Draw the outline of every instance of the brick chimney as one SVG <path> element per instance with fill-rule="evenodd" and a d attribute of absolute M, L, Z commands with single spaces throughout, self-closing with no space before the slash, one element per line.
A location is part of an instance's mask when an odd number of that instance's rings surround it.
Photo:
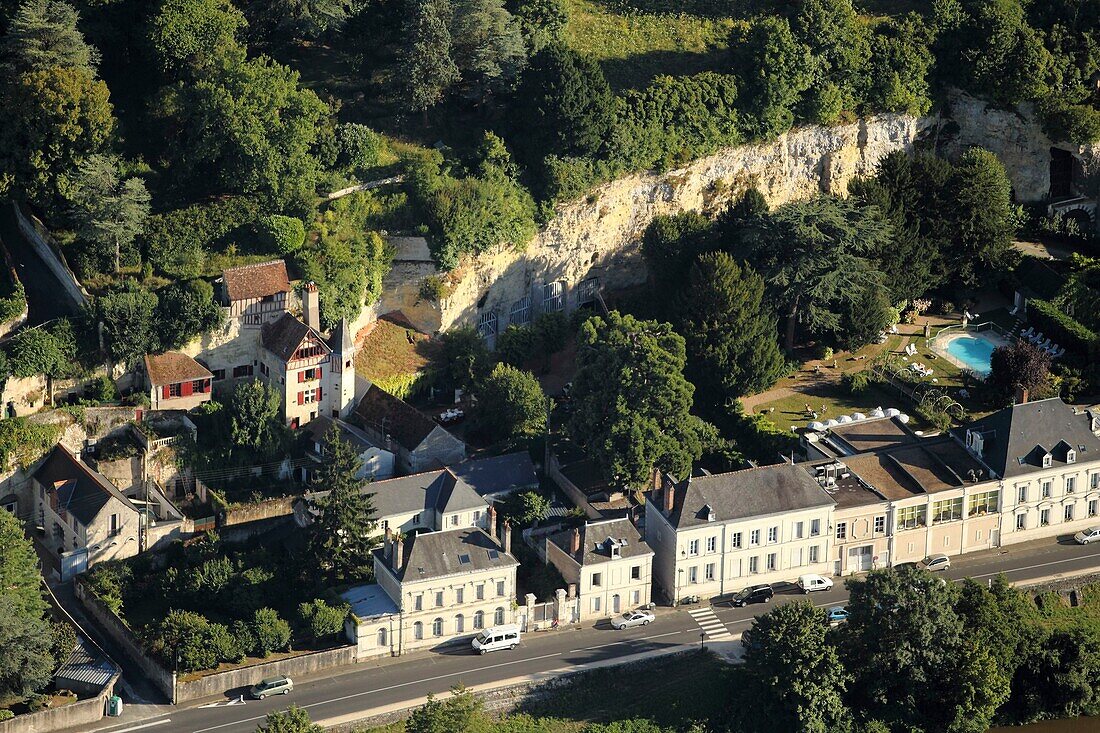
<path fill-rule="evenodd" d="M 1029 390 L 1023 387 L 1017 387 L 1014 399 L 1014 404 L 1026 404 L 1029 399 Z"/>
<path fill-rule="evenodd" d="M 404 540 L 399 538 L 396 542 L 393 552 L 392 565 L 393 569 L 396 573 L 400 573 L 403 567 L 404 561 L 403 551 L 404 549 Z"/>
<path fill-rule="evenodd" d="M 504 552 L 510 554 L 512 537 L 510 522 L 506 519 L 503 524 L 502 529 L 502 545 Z"/>
<path fill-rule="evenodd" d="M 581 534 L 579 528 L 574 528 L 572 532 L 570 544 L 570 555 L 576 555 L 580 552 L 581 542 Z"/>
<path fill-rule="evenodd" d="M 388 562 L 392 562 L 393 544 L 393 533 L 391 528 L 387 526 L 385 531 L 384 548 L 384 559 Z"/>
<path fill-rule="evenodd" d="M 664 482 L 662 509 L 666 515 L 670 514 L 673 510 L 675 493 L 675 484 L 673 481 L 666 478 Z"/>
<path fill-rule="evenodd" d="M 302 297 L 302 306 L 303 322 L 308 326 L 316 330 L 320 330 L 319 315 L 319 296 L 317 287 L 315 283 L 311 281 L 304 286 Z"/>
<path fill-rule="evenodd" d="M 494 505 L 490 505 L 488 512 L 488 533 L 494 540 L 496 539 L 497 513 Z"/>

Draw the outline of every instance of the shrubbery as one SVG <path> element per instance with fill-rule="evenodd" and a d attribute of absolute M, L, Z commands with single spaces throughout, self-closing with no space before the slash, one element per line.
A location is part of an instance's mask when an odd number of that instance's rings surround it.
<path fill-rule="evenodd" d="M 260 207 L 255 200 L 245 197 L 236 197 L 191 206 L 151 216 L 147 219 L 140 239 L 147 258 L 157 270 L 173 277 L 190 278 L 202 274 L 207 253 L 218 245 L 225 243 L 236 235 L 246 237 L 248 229 L 259 219 Z"/>
<path fill-rule="evenodd" d="M 271 215 L 264 218 L 258 225 L 258 231 L 261 241 L 266 248 L 282 256 L 286 256 L 297 252 L 302 246 L 305 240 L 305 227 L 300 219 L 279 215 Z"/>
<path fill-rule="evenodd" d="M 386 144 L 382 136 L 364 125 L 353 123 L 347 123 L 336 126 L 336 139 L 338 150 L 337 164 L 355 170 L 360 170 L 378 166 L 382 161 L 382 156 L 386 149 Z"/>
<path fill-rule="evenodd" d="M 1040 331 L 1070 352 L 1080 358 L 1093 357 L 1098 347 L 1097 334 L 1076 320 L 1064 313 L 1049 301 L 1038 299 L 1028 299 L 1028 319 L 1035 325 L 1036 331 Z"/>
<path fill-rule="evenodd" d="M 256 610 L 253 619 L 253 626 L 252 630 L 255 636 L 255 646 L 254 651 L 258 656 L 267 657 L 273 652 L 284 651 L 288 648 L 291 636 L 291 630 L 289 624 L 279 616 L 277 612 L 270 608 L 263 608 Z"/>
<path fill-rule="evenodd" d="M 298 610 L 300 625 L 304 633 L 314 639 L 323 639 L 336 636 L 343 630 L 344 622 L 348 615 L 350 610 L 347 604 L 340 604 L 336 606 L 331 606 L 322 599 L 316 599 L 311 601 L 300 604 Z"/>

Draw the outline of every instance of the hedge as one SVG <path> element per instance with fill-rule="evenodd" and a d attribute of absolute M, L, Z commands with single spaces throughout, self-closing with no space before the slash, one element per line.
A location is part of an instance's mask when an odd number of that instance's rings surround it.
<path fill-rule="evenodd" d="M 151 216 L 146 221 L 141 237 L 147 259 L 162 273 L 179 278 L 193 278 L 202 275 L 207 252 L 233 234 L 241 233 L 242 228 L 253 225 L 259 217 L 259 204 L 254 200 L 242 197 L 228 199 L 198 204 Z"/>
<path fill-rule="evenodd" d="M 1049 301 L 1038 299 L 1028 299 L 1027 304 L 1029 321 L 1035 325 L 1036 330 L 1040 331 L 1074 355 L 1081 357 L 1090 357 L 1095 354 L 1099 346 L 1097 334 L 1076 320 L 1067 315 Z"/>

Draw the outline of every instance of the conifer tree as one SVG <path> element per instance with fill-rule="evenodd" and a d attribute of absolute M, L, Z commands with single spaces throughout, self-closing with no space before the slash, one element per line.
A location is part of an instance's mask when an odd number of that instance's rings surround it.
<path fill-rule="evenodd" d="M 353 448 L 341 435 L 339 428 L 334 426 L 324 437 L 325 461 L 319 473 L 318 489 L 329 493 L 316 501 L 316 506 L 320 513 L 313 526 L 312 551 L 319 567 L 329 572 L 334 581 L 360 577 L 366 573 L 372 544 L 374 509 L 369 495 L 363 492 L 364 481 L 356 476 L 362 465 Z"/>

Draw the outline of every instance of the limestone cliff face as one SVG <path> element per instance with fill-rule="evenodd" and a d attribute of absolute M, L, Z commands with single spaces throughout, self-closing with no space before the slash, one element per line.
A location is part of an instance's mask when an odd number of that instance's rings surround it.
<path fill-rule="evenodd" d="M 871 174 L 879 160 L 891 151 L 911 149 L 918 139 L 936 127 L 939 118 L 883 115 L 836 127 L 807 127 L 791 131 L 771 142 L 726 149 L 676 170 L 628 176 L 601 186 L 581 200 L 560 206 L 555 216 L 522 253 L 503 249 L 467 260 L 452 276 L 455 288 L 440 310 L 439 325 L 445 330 L 457 324 L 476 324 L 485 313 L 496 312 L 499 331 L 508 324 L 512 306 L 526 296 L 531 296 L 532 312 L 538 312 L 545 283 L 563 282 L 571 305 L 580 282 L 595 276 L 603 289 L 615 289 L 644 282 L 647 273 L 639 251 L 640 238 L 653 217 L 689 211 L 716 212 L 752 185 L 760 189 L 773 206 L 823 192 L 844 193 L 851 178 Z"/>

